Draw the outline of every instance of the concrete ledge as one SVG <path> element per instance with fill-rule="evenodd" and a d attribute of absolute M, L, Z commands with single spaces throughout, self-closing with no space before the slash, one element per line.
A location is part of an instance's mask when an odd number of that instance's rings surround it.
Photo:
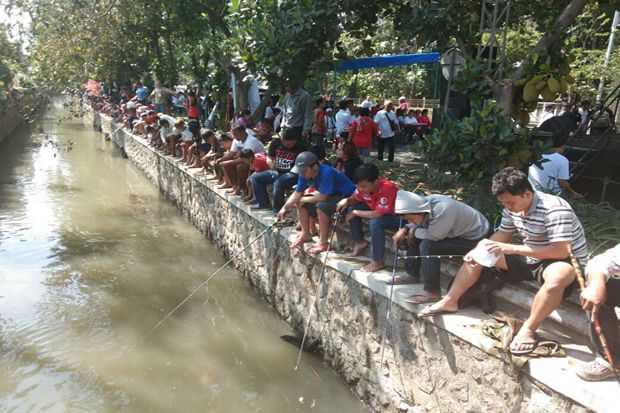
<path fill-rule="evenodd" d="M 482 335 L 479 326 L 489 318 L 478 309 L 468 308 L 456 314 L 436 317 L 427 320 L 416 317 L 417 306 L 406 303 L 405 298 L 421 289 L 421 285 L 395 287 L 393 311 L 390 320 L 384 362 L 380 365 L 381 345 L 390 288 L 383 282 L 392 275 L 385 270 L 371 275 L 357 271 L 362 263 L 331 252 L 327 258 L 324 279 L 319 286 L 315 314 L 310 324 L 310 336 L 320 336 L 324 358 L 362 400 L 378 411 L 448 411 L 581 412 L 591 410 L 603 412 L 616 411 L 620 401 L 619 387 L 616 382 L 587 383 L 580 380 L 571 371 L 575 359 L 591 360 L 592 355 L 585 345 L 586 339 L 577 332 L 584 332 L 585 318 L 568 306 L 555 314 L 558 320 L 575 326 L 575 331 L 569 331 L 553 322 L 543 324 L 543 335 L 563 342 L 570 358 L 532 360 L 527 371 L 515 372 L 491 345 L 491 340 Z M 237 252 L 274 220 L 269 213 L 251 213 L 250 208 L 179 165 L 148 146 L 144 140 L 121 130 L 111 136 L 112 140 L 124 150 L 130 160 L 219 248 L 227 255 Z M 248 282 L 252 284 L 293 329 L 302 330 L 318 283 L 324 252 L 315 257 L 298 250 L 290 250 L 286 242 L 296 234 L 291 228 L 276 232 L 270 232 L 240 257 L 237 266 Z M 528 302 L 533 295 L 524 288 L 511 286 L 498 293 L 502 308 L 521 315 Z M 109 133 L 117 128 L 110 118 L 89 113 L 90 122 L 96 117 L 103 132 Z M 444 265 L 445 271 L 454 273 L 455 262 Z"/>

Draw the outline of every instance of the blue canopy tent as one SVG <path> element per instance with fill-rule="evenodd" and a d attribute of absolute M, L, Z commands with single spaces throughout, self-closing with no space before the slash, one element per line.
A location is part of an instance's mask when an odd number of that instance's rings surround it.
<path fill-rule="evenodd" d="M 425 64 L 435 64 L 435 79 L 434 84 L 433 99 L 436 99 L 437 89 L 437 85 L 439 69 L 440 53 L 436 52 L 396 55 L 368 57 L 349 60 L 342 60 L 333 67 L 334 77 L 334 102 L 336 102 L 336 92 L 337 72 L 348 71 L 356 71 L 361 69 L 378 68 L 382 68 L 394 66 Z M 356 82 L 355 90 L 357 90 L 357 77 Z"/>

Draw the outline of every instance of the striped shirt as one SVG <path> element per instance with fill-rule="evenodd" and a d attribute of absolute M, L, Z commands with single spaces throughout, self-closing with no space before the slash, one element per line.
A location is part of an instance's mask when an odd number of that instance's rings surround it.
<path fill-rule="evenodd" d="M 513 213 L 504 208 L 499 231 L 506 232 L 512 232 L 517 231 L 522 238 L 525 245 L 532 248 L 548 245 L 552 243 L 571 241 L 571 249 L 582 265 L 587 263 L 587 249 L 586 240 L 583 228 L 578 218 L 567 201 L 557 196 L 535 191 L 534 190 L 531 205 L 527 213 Z M 541 260 L 530 257 L 526 257 L 528 263 L 533 264 Z"/>

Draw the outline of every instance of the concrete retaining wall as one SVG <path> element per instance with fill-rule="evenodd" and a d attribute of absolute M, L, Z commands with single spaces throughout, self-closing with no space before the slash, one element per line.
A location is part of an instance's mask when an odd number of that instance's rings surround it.
<path fill-rule="evenodd" d="M 437 317 L 432 320 L 419 319 L 399 297 L 393 306 L 383 366 L 379 365 L 381 354 L 381 339 L 385 326 L 389 291 L 385 285 L 353 272 L 345 262 L 331 254 L 318 294 L 315 314 L 310 324 L 310 336 L 317 336 L 321 330 L 321 342 L 324 358 L 361 399 L 377 411 L 396 412 L 441 411 L 528 412 L 589 411 L 578 403 L 552 389 L 529 374 L 517 373 L 497 355 L 493 356 L 482 350 L 469 335 L 478 334 L 470 316 L 482 314 L 473 309 L 448 317 Z M 128 157 L 171 202 L 227 256 L 238 251 L 273 221 L 265 215 L 252 215 L 248 207 L 237 203 L 218 190 L 180 168 L 172 159 L 154 151 L 142 140 L 122 130 L 111 136 L 115 143 L 123 148 Z M 286 239 L 291 230 L 285 229 L 279 233 L 271 232 L 250 247 L 236 262 L 237 268 L 275 310 L 293 329 L 303 330 L 319 277 L 323 255 L 315 257 L 298 250 L 289 250 Z M 103 132 L 112 132 L 116 127 L 108 117 L 96 115 L 96 120 Z M 95 115 L 90 112 L 87 122 L 92 123 Z M 460 328 L 463 334 L 453 333 Z"/>

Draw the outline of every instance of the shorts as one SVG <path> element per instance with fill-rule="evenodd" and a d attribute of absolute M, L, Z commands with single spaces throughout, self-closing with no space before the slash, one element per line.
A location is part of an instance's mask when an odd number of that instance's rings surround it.
<path fill-rule="evenodd" d="M 210 144 L 202 143 L 200 144 L 198 144 L 197 147 L 198 151 L 205 154 L 209 152 L 211 150 L 211 146 Z"/>
<path fill-rule="evenodd" d="M 309 213 L 313 218 L 317 218 L 317 209 L 319 209 L 329 217 L 331 217 L 336 211 L 336 207 L 338 202 L 347 196 L 340 194 L 329 196 L 326 200 L 315 203 L 306 203 L 302 206 L 307 209 Z"/>
<path fill-rule="evenodd" d="M 535 263 L 528 264 L 524 256 L 513 254 L 505 256 L 507 266 L 507 270 L 503 270 L 496 268 L 484 268 L 483 271 L 495 271 L 500 272 L 506 282 L 515 283 L 522 281 L 536 281 L 541 287 L 544 282 L 543 274 L 546 268 L 553 263 L 558 262 L 564 262 L 571 264 L 570 258 L 560 259 L 545 259 Z M 577 281 L 575 279 L 564 291 L 563 297 L 565 298 L 572 293 L 576 286 Z"/>

